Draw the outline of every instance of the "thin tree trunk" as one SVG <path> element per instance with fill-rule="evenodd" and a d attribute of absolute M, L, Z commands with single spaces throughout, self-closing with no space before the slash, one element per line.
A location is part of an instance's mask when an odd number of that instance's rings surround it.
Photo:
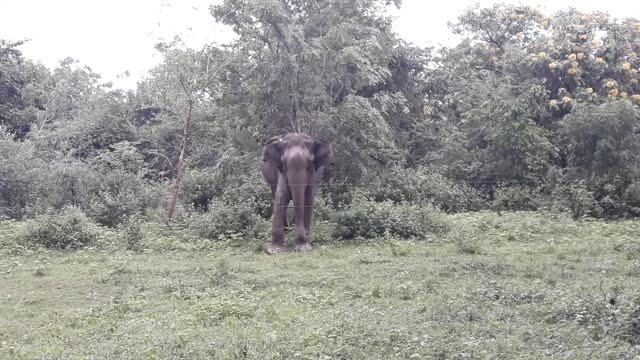
<path fill-rule="evenodd" d="M 174 212 L 182 176 L 183 175 L 184 161 L 186 157 L 187 146 L 190 133 L 190 125 L 191 121 L 193 104 L 193 100 L 190 99 L 189 102 L 188 113 L 184 130 L 183 135 L 183 142 L 181 151 L 177 167 L 176 178 L 172 190 L 171 198 L 167 214 L 167 220 L 166 222 L 168 225 L 172 218 Z"/>

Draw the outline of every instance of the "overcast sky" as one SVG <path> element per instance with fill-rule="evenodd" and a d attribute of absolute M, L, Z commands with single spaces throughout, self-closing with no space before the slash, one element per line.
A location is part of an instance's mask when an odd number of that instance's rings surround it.
<path fill-rule="evenodd" d="M 230 32 L 222 25 L 216 25 L 208 11 L 208 5 L 221 0 L 117 0 L 103 1 L 81 0 L 0 0 L 0 13 L 2 17 L 0 24 L 0 39 L 11 40 L 32 39 L 21 48 L 26 57 L 43 63 L 53 69 L 61 59 L 70 56 L 89 66 L 106 81 L 113 81 L 115 87 L 132 89 L 151 67 L 160 61 L 160 56 L 152 47 L 160 39 L 168 40 L 178 33 L 190 46 L 197 47 L 209 42 L 222 42 L 230 40 Z M 447 27 L 447 21 L 454 21 L 457 15 L 466 8 L 476 3 L 487 7 L 498 1 L 492 0 L 450 0 L 440 1 L 418 0 L 404 0 L 400 11 L 394 11 L 396 32 L 409 41 L 421 45 L 451 44 L 455 40 Z M 500 2 L 526 4 L 539 7 L 542 11 L 549 14 L 564 7 L 572 6 L 584 11 L 600 10 L 616 17 L 631 17 L 640 18 L 640 3 L 627 0 L 525 0 L 519 1 L 505 0 Z M 130 71 L 130 77 L 122 77 L 125 71 Z"/>

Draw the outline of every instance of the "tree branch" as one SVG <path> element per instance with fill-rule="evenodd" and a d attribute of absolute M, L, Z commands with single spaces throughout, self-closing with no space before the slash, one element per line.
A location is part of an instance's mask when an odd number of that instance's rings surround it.
<path fill-rule="evenodd" d="M 285 48 L 288 53 L 292 53 L 289 46 L 284 36 L 284 35 L 278 25 L 272 20 L 269 21 L 269 22 L 276 33 L 277 36 L 279 40 L 283 44 Z"/>

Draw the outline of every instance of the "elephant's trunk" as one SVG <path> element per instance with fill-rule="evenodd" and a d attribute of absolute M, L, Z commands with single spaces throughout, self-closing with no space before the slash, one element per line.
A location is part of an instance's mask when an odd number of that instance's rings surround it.
<path fill-rule="evenodd" d="M 288 175 L 289 188 L 291 189 L 292 198 L 294 203 L 295 215 L 295 223 L 296 243 L 308 243 L 303 219 L 305 219 L 305 211 L 307 211 L 305 201 L 305 192 L 309 181 L 308 176 L 306 158 L 301 154 L 295 154 L 290 159 Z"/>

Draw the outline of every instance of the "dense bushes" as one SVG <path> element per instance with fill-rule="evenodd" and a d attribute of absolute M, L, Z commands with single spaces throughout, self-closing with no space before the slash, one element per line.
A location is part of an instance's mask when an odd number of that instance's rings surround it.
<path fill-rule="evenodd" d="M 370 200 L 363 194 L 358 192 L 349 206 L 338 210 L 331 217 L 335 229 L 333 234 L 335 238 L 344 239 L 365 238 L 369 239 L 385 235 L 390 235 L 402 238 L 412 238 L 423 239 L 431 235 L 445 233 L 448 229 L 448 225 L 439 211 L 426 204 L 422 205 L 416 205 L 407 203 L 395 204 L 388 200 L 378 202 Z"/>
<path fill-rule="evenodd" d="M 48 162 L 43 160 L 47 155 L 38 152 L 30 141 L 16 143 L 6 140 L 0 140 L 0 216 L 17 219 L 27 216 L 32 217 L 41 213 L 60 210 L 68 205 L 79 208 L 90 218 L 97 223 L 111 227 L 115 227 L 127 221 L 129 217 L 142 214 L 160 204 L 156 186 L 145 179 L 145 166 L 143 158 L 131 144 L 124 142 L 98 152 L 96 156 L 82 160 L 67 156 L 50 158 Z"/>
<path fill-rule="evenodd" d="M 430 204 L 446 212 L 457 212 L 479 210 L 482 206 L 482 199 L 479 193 L 471 187 L 463 183 L 455 182 L 427 167 L 407 168 L 396 166 L 387 169 L 368 181 L 367 191 L 376 202 L 389 200 L 395 203 Z"/>
<path fill-rule="evenodd" d="M 185 183 L 185 189 L 182 199 L 192 209 L 193 213 L 189 226 L 200 236 L 211 239 L 218 239 L 231 234 L 249 238 L 266 235 L 271 215 L 271 191 L 256 168 L 252 173 L 244 173 L 228 172 L 222 167 L 218 167 L 208 172 L 195 172 L 195 176 L 190 175 Z"/>
<path fill-rule="evenodd" d="M 28 212 L 28 207 L 34 203 L 37 199 L 33 191 L 36 184 L 43 180 L 43 175 L 47 174 L 42 169 L 45 163 L 35 155 L 35 149 L 29 144 L 16 143 L 10 140 L 4 140 L 0 139 L 0 218 L 5 217 L 15 219 L 20 219 Z"/>
<path fill-rule="evenodd" d="M 600 105 L 584 104 L 576 107 L 575 111 L 562 121 L 562 133 L 565 137 L 566 143 L 568 165 L 564 172 L 564 177 L 558 188 L 567 195 L 560 198 L 561 201 L 569 202 L 569 206 L 575 209 L 574 213 L 584 213 L 591 216 L 610 218 L 636 216 L 640 216 L 640 196 L 638 180 L 640 173 L 640 111 L 627 100 L 608 101 Z"/>
<path fill-rule="evenodd" d="M 416 238 L 439 230 L 438 211 L 453 213 L 485 209 L 508 210 L 547 210 L 569 212 L 577 218 L 586 216 L 616 218 L 640 216 L 640 95 L 635 26 L 621 26 L 613 19 L 571 11 L 544 20 L 528 7 L 502 6 L 465 12 L 452 27 L 468 39 L 438 53 L 409 46 L 394 36 L 387 21 L 365 10 L 380 0 L 358 3 L 342 2 L 339 10 L 328 3 L 301 2 L 296 10 L 276 1 L 268 15 L 259 6 L 236 7 L 225 1 L 214 12 L 219 21 L 237 21 L 238 39 L 227 51 L 212 45 L 199 52 L 168 43 L 157 47 L 165 59 L 135 91 L 125 93 L 99 84 L 99 76 L 68 58 L 52 71 L 24 60 L 16 44 L 0 42 L 0 88 L 12 90 L 0 93 L 0 218 L 24 219 L 74 206 L 97 224 L 115 228 L 135 218 L 163 218 L 182 143 L 184 120 L 190 115 L 192 125 L 176 217 L 204 237 L 216 239 L 232 234 L 250 238 L 263 235 L 271 216 L 271 195 L 258 169 L 262 147 L 271 136 L 298 128 L 333 144 L 337 164 L 327 169 L 315 216 L 324 232 L 343 239 L 389 235 Z M 271 44 L 281 44 L 281 38 L 296 39 L 301 32 L 316 44 L 315 48 L 291 43 L 287 51 L 255 41 L 256 36 Z M 595 45 L 595 35 L 619 39 L 606 46 Z M 577 23 L 586 31 L 578 37 L 566 37 Z M 516 18 L 523 21 L 516 27 L 501 27 Z"/>
<path fill-rule="evenodd" d="M 61 212 L 54 214 L 44 214 L 36 216 L 35 220 L 30 223 L 28 229 L 28 236 L 31 242 L 36 245 L 40 245 L 50 249 L 63 249 L 70 250 L 79 249 L 91 244 L 95 241 L 95 224 L 83 213 L 79 209 L 72 207 L 66 207 Z"/>
<path fill-rule="evenodd" d="M 204 213 L 197 213 L 193 215 L 189 225 L 192 230 L 198 235 L 205 238 L 216 240 L 224 239 L 230 236 L 240 236 L 246 239 L 251 239 L 269 235 L 270 223 L 266 220 L 255 213 L 254 209 L 248 204 L 236 203 L 238 204 L 226 204 L 221 201 L 215 201 L 211 203 L 209 211 Z"/>

